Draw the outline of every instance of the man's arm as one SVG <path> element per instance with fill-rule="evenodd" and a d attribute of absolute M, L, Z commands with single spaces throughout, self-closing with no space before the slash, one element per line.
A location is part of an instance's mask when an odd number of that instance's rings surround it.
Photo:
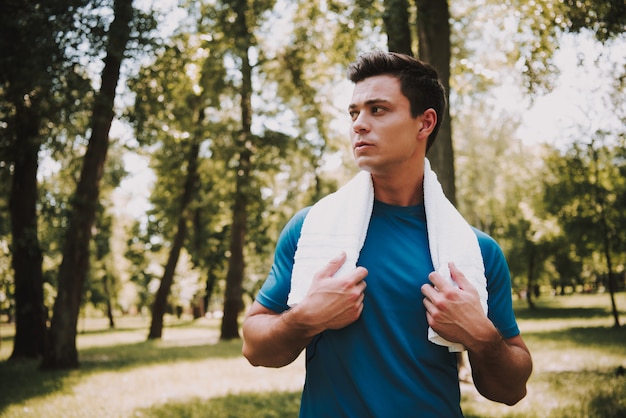
<path fill-rule="evenodd" d="M 530 353 L 520 335 L 504 340 L 496 330 L 491 341 L 481 342 L 478 346 L 468 350 L 474 383 L 479 392 L 488 399 L 509 405 L 513 405 L 526 396 L 526 383 L 532 371 L 532 362 Z"/>
<path fill-rule="evenodd" d="M 243 322 L 243 354 L 253 366 L 281 367 L 289 364 L 295 360 L 315 335 L 315 331 L 311 331 L 299 320 L 296 311 L 297 306 L 283 313 L 277 313 L 254 301 Z"/>
<path fill-rule="evenodd" d="M 254 366 L 281 367 L 294 361 L 315 335 L 327 329 L 340 329 L 357 320 L 362 312 L 367 269 L 360 267 L 342 277 L 332 277 L 345 261 L 346 257 L 344 252 L 342 255 L 332 260 L 321 270 L 315 274 L 309 292 L 299 304 L 282 313 L 274 312 L 255 301 L 247 314 L 243 324 L 243 354 Z"/>
<path fill-rule="evenodd" d="M 422 288 L 429 325 L 440 335 L 447 340 L 463 344 L 468 350 L 475 386 L 482 395 L 489 399 L 511 405 L 515 404 L 526 395 L 526 383 L 532 371 L 532 360 L 528 349 L 520 336 L 504 339 L 482 309 L 477 291 L 459 270 L 451 263 L 450 268 L 452 277 L 458 287 L 451 284 L 435 271 L 429 277 L 433 285 L 426 284 Z"/>

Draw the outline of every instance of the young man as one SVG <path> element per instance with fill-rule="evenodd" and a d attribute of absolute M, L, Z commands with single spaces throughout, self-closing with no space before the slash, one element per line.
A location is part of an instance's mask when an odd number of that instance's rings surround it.
<path fill-rule="evenodd" d="M 397 53 L 373 52 L 360 56 L 349 68 L 349 78 L 355 85 L 349 111 L 352 121 L 350 135 L 355 161 L 374 193 L 370 206 L 349 196 L 342 204 L 330 205 L 314 213 L 316 206 L 300 211 L 285 227 L 277 245 L 273 267 L 243 323 L 243 354 L 255 366 L 279 367 L 292 363 L 306 347 L 306 379 L 301 406 L 300 417 L 462 417 L 456 355 L 449 346 L 456 345 L 468 350 L 474 383 L 481 394 L 492 400 L 512 405 L 524 397 L 533 362 L 521 337 L 512 309 L 509 269 L 501 250 L 492 237 L 467 226 L 479 256 L 480 271 L 469 276 L 469 269 L 456 267 L 451 258 L 441 270 L 434 267 L 432 226 L 438 213 L 426 217 L 431 197 L 425 197 L 425 182 L 432 177 L 425 155 L 438 131 L 445 106 L 445 94 L 436 72 L 427 64 Z M 348 228 L 354 219 L 366 219 L 362 240 L 357 243 L 334 230 Z M 325 260 L 318 268 L 306 261 L 316 257 Z M 431 342 L 431 332 L 451 345 Z M 453 257 L 465 258 L 464 243 Z M 333 209 L 341 221 L 327 228 L 333 217 Z M 307 228 L 305 221 L 316 216 L 316 225 Z M 310 274 L 302 291 L 302 280 L 293 277 Z M 329 247 L 336 257 L 319 256 Z M 447 242 L 455 247 L 455 235 Z M 482 275 L 485 284 L 474 279 Z M 301 294 L 292 301 L 293 292 Z"/>

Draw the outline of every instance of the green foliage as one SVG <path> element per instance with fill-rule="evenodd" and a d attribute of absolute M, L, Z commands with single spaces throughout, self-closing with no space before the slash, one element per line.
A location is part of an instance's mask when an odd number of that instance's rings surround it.
<path fill-rule="evenodd" d="M 568 30 L 575 32 L 579 32 L 584 29 L 591 29 L 599 40 L 603 41 L 623 35 L 626 31 L 626 4 L 621 0 L 566 0 L 558 3 L 563 14 L 566 19 L 562 20 L 562 26 Z"/>
<path fill-rule="evenodd" d="M 459 111 L 453 123 L 456 130 L 456 168 L 460 174 L 457 179 L 457 197 L 459 209 L 469 223 L 494 237 L 502 247 L 507 257 L 513 280 L 513 287 L 516 292 L 527 288 L 529 277 L 534 274 L 534 283 L 539 281 L 545 259 L 550 253 L 547 246 L 558 232 L 556 222 L 545 214 L 540 205 L 543 191 L 541 184 L 541 155 L 535 150 L 526 146 L 515 137 L 515 131 L 519 125 L 515 116 L 499 112 L 483 100 L 471 106 L 471 111 Z"/>
<path fill-rule="evenodd" d="M 469 12 L 458 15 L 460 20 L 454 27 L 467 34 L 469 38 L 463 42 L 455 42 L 457 50 L 464 50 L 478 35 L 482 40 L 489 29 L 495 29 L 498 39 L 489 39 L 490 43 L 498 46 L 489 49 L 489 55 L 486 60 L 495 61 L 505 56 L 505 61 L 514 66 L 516 74 L 521 73 L 524 87 L 532 95 L 538 95 L 551 91 L 555 85 L 559 73 L 553 58 L 560 45 L 560 36 L 565 33 L 593 32 L 598 40 L 607 43 L 613 40 L 622 38 L 626 30 L 626 6 L 622 0 L 517 0 L 495 1 L 490 0 L 472 5 L 461 4 L 455 7 L 467 8 Z M 475 25 L 477 21 L 484 21 L 478 32 L 463 31 L 463 25 Z M 474 68 L 469 68 L 471 74 Z"/>
<path fill-rule="evenodd" d="M 143 308 L 148 308 L 152 302 L 152 290 L 150 286 L 151 282 L 156 279 L 156 276 L 149 267 L 152 259 L 156 257 L 161 247 L 161 243 L 157 239 L 156 235 L 151 235 L 144 230 L 140 222 L 134 222 L 129 229 L 124 256 L 129 262 L 128 280 L 136 286 L 137 292 L 137 298 L 136 303 L 137 309 L 141 312 Z"/>
<path fill-rule="evenodd" d="M 83 0 L 55 0 L 44 2 L 8 2 L 3 7 L 0 25 L 2 32 L 0 47 L 3 53 L 0 57 L 0 114 L 6 125 L 0 132 L 0 147 L 3 151 L 3 161 L 11 161 L 16 150 L 10 145 L 15 139 L 19 129 L 15 117 L 22 105 L 32 111 L 35 118 L 30 121 L 40 141 L 55 150 L 64 149 L 63 144 L 79 132 L 85 134 L 80 130 L 93 93 L 87 73 L 83 65 L 98 48 L 85 48 L 85 42 L 97 42 L 99 30 L 108 20 L 99 13 L 92 13 L 102 2 Z"/>
<path fill-rule="evenodd" d="M 625 263 L 624 254 L 626 238 L 623 231 L 626 225 L 626 217 L 617 202 L 626 194 L 626 179 L 622 174 L 626 172 L 622 147 L 592 141 L 590 144 L 574 143 L 563 155 L 556 153 L 547 161 L 549 174 L 546 178 L 546 192 L 544 196 L 548 212 L 557 218 L 562 226 L 566 241 L 575 243 L 575 255 L 591 268 L 588 273 L 593 284 L 608 286 L 604 279 L 606 275 L 615 273 L 608 270 Z"/>
<path fill-rule="evenodd" d="M 114 145 L 109 151 L 103 176 L 101 190 L 93 236 L 91 244 L 91 256 L 89 276 L 85 284 L 86 301 L 90 302 L 104 312 L 111 307 L 116 306 L 117 295 L 120 287 L 119 269 L 115 264 L 111 246 L 115 220 L 112 213 L 113 205 L 111 201 L 111 194 L 120 184 L 127 172 L 123 166 L 120 149 Z"/>
<path fill-rule="evenodd" d="M 240 45 L 234 40 L 235 8 L 226 3 L 197 3 L 189 4 L 189 17 L 170 41 L 162 47 L 152 63 L 144 66 L 129 84 L 136 97 L 135 106 L 129 114 L 139 141 L 150 153 L 157 180 L 151 196 L 152 208 L 149 213 L 143 242 L 169 242 L 177 217 L 177 194 L 184 180 L 186 150 L 192 141 L 201 141 L 200 180 L 196 198 L 190 208 L 187 248 L 196 266 L 207 272 L 207 277 L 224 278 L 228 258 L 227 245 L 231 209 L 240 160 L 239 138 L 242 121 L 239 108 L 239 91 L 242 82 L 240 48 L 249 48 L 254 79 L 252 119 L 253 134 L 245 144 L 245 152 L 251 152 L 251 178 L 246 190 L 249 211 L 246 259 L 250 292 L 269 268 L 270 254 L 280 229 L 295 210 L 311 202 L 307 189 L 321 181 L 316 175 L 326 150 L 335 151 L 328 128 L 332 116 L 330 98 L 318 93 L 338 76 L 331 59 L 347 60 L 346 56 L 336 53 L 326 56 L 336 38 L 329 37 L 325 17 L 314 3 L 299 3 L 295 21 L 295 35 L 284 47 L 256 34 L 265 28 L 272 15 L 258 12 L 264 7 L 272 6 L 273 2 L 253 2 L 247 16 L 252 34 L 249 45 Z M 356 13 L 356 9 L 348 8 L 341 13 Z M 309 18 L 320 22 L 313 25 Z M 291 132 L 299 132 L 297 139 Z"/>

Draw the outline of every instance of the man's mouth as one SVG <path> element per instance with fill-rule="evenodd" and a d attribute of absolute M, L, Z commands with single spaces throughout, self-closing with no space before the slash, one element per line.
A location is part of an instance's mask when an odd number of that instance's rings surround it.
<path fill-rule="evenodd" d="M 359 149 L 364 147 L 371 146 L 371 144 L 365 141 L 357 141 L 354 145 L 354 150 Z"/>

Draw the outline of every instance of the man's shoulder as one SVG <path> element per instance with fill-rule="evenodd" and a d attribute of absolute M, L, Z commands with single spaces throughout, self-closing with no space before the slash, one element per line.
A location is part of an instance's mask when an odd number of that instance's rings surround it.
<path fill-rule="evenodd" d="M 288 251 L 294 251 L 300 236 L 304 220 L 310 209 L 310 207 L 306 207 L 297 211 L 284 226 L 278 239 L 277 250 L 287 251 L 287 248 L 292 249 Z"/>
<path fill-rule="evenodd" d="M 502 250 L 498 242 L 492 236 L 485 232 L 475 227 L 471 227 L 477 236 L 478 241 L 483 257 L 495 256 L 499 256 L 502 254 Z"/>
<path fill-rule="evenodd" d="M 472 225 L 472 229 L 476 235 L 478 239 L 479 243 L 486 243 L 498 245 L 497 241 L 490 235 L 487 233 L 473 226 Z"/>
<path fill-rule="evenodd" d="M 284 228 L 285 231 L 289 231 L 289 233 L 295 233 L 299 237 L 301 229 L 305 219 L 311 208 L 311 206 L 308 206 L 297 211 L 287 223 Z"/>

